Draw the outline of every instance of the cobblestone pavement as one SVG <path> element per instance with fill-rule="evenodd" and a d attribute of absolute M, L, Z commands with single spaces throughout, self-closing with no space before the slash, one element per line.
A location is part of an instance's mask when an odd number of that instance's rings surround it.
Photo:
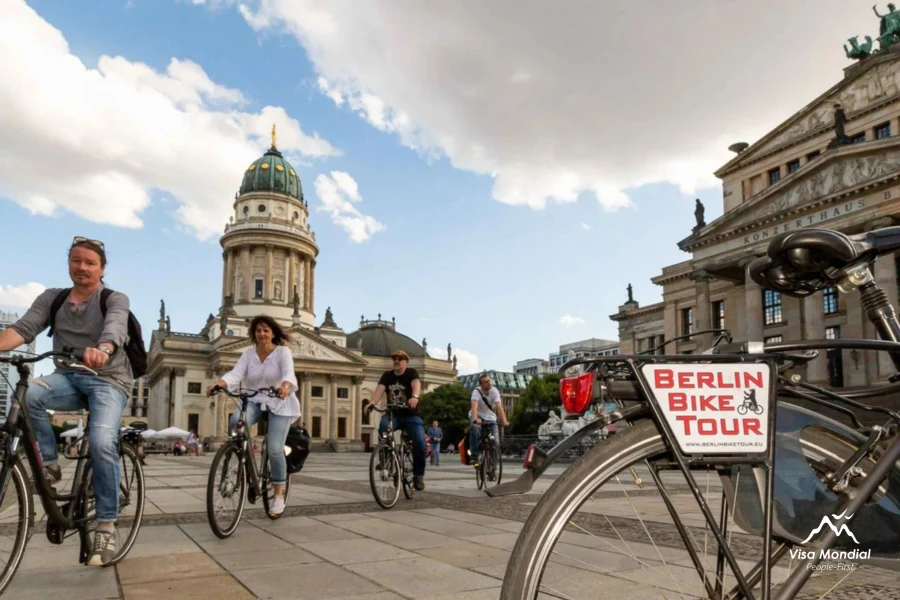
<path fill-rule="evenodd" d="M 312 454 L 301 474 L 293 475 L 289 506 L 280 521 L 270 521 L 258 505 L 247 505 L 240 528 L 230 539 L 220 540 L 212 534 L 206 519 L 205 497 L 210 457 L 151 457 L 146 468 L 147 505 L 141 534 L 127 558 L 114 568 L 101 569 L 79 566 L 76 536 L 57 547 L 47 541 L 41 521 L 36 524 L 22 564 L 4 599 L 63 598 L 70 600 L 169 598 L 338 598 L 382 600 L 422 598 L 464 600 L 497 599 L 511 549 L 535 503 L 566 466 L 554 466 L 528 495 L 489 498 L 475 489 L 474 473 L 454 456 L 445 456 L 442 467 L 428 467 L 425 490 L 410 501 L 402 497 L 395 508 L 386 512 L 375 504 L 368 486 L 368 454 Z M 703 592 L 679 536 L 657 494 L 624 481 L 631 504 L 619 489 L 596 494 L 561 539 L 543 579 L 550 597 L 596 598 L 598 587 L 611 597 L 636 599 L 635 582 L 660 586 L 659 598 L 687 598 Z M 831 598 L 859 600 L 870 598 L 900 600 L 900 582 L 895 574 L 869 568 L 854 573 Z M 664 476 L 678 510 L 709 566 L 714 567 L 715 545 L 679 474 Z M 730 543 L 745 570 L 760 556 L 760 540 L 736 530 Z M 814 577 L 807 598 L 814 598 L 830 588 L 845 574 L 830 573 Z M 520 474 L 519 464 L 506 464 L 505 481 Z M 717 481 L 699 482 L 715 494 Z"/>

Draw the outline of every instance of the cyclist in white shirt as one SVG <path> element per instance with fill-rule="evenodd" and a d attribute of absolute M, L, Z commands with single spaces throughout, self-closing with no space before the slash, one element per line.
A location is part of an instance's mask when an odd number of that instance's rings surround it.
<path fill-rule="evenodd" d="M 483 422 L 490 426 L 495 439 L 499 441 L 499 431 L 497 423 L 497 413 L 502 419 L 501 423 L 505 428 L 509 426 L 502 404 L 502 400 L 499 391 L 492 386 L 490 377 L 484 374 L 479 377 L 479 384 L 473 391 L 471 398 L 471 409 L 469 413 L 470 421 L 470 444 L 469 449 L 473 466 L 478 467 L 478 450 L 481 438 L 481 426 Z"/>

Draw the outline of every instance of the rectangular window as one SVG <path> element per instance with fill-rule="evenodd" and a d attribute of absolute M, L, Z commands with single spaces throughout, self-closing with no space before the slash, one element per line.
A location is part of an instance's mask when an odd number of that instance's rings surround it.
<path fill-rule="evenodd" d="M 201 390 L 201 382 L 188 382 L 188 394 L 198 394 L 202 393 Z"/>
<path fill-rule="evenodd" d="M 692 317 L 692 308 L 682 309 L 682 331 L 681 335 L 687 335 L 693 332 L 692 324 L 693 326 Z"/>
<path fill-rule="evenodd" d="M 807 153 L 806 159 L 807 157 L 807 162 L 810 162 L 814 160 L 820 155 L 820 151 L 815 151 L 808 154 Z"/>
<path fill-rule="evenodd" d="M 775 184 L 779 182 L 781 177 L 781 171 L 780 166 L 779 168 L 771 169 L 768 173 L 768 180 L 770 186 Z"/>
<path fill-rule="evenodd" d="M 794 160 L 787 163 L 787 170 L 788 174 L 794 173 L 800 169 L 800 162 L 799 158 Z"/>
<path fill-rule="evenodd" d="M 321 416 L 314 416 L 312 422 L 312 438 L 321 438 Z"/>
<path fill-rule="evenodd" d="M 343 439 L 347 437 L 346 430 L 346 425 L 347 419 L 344 417 L 339 417 L 338 420 L 338 435 L 337 433 L 339 439 Z"/>
<path fill-rule="evenodd" d="M 311 396 L 314 397 L 324 397 L 324 387 L 322 386 L 311 386 Z"/>
<path fill-rule="evenodd" d="M 188 430 L 193 432 L 197 432 L 199 436 L 199 413 L 189 413 L 188 418 Z"/>
<path fill-rule="evenodd" d="M 862 143 L 866 141 L 866 133 L 863 131 L 850 137 L 850 143 L 855 144 Z"/>
<path fill-rule="evenodd" d="M 782 322 L 782 301 L 780 293 L 772 290 L 763 290 L 764 325 L 770 325 L 777 324 Z"/>
<path fill-rule="evenodd" d="M 836 326 L 831 327 L 827 327 L 825 330 L 825 338 L 831 340 L 840 339 L 840 327 Z"/>
<path fill-rule="evenodd" d="M 777 336 L 771 336 L 764 338 L 764 344 L 772 344 L 779 343 L 783 342 L 783 336 L 779 335 L 775 335 Z"/>
<path fill-rule="evenodd" d="M 349 388 L 346 388 L 341 387 L 337 388 L 337 398 L 344 399 L 350 398 L 349 397 Z"/>
<path fill-rule="evenodd" d="M 262 279 L 255 279 L 255 299 L 263 299 L 263 287 L 264 283 Z"/>
<path fill-rule="evenodd" d="M 887 138 L 891 136 L 891 127 L 890 122 L 885 122 L 875 127 L 875 139 L 882 139 Z"/>
<path fill-rule="evenodd" d="M 713 303 L 712 308 L 712 327 L 715 329 L 723 329 L 725 324 L 725 300 L 720 300 Z"/>
<path fill-rule="evenodd" d="M 830 287 L 823 290 L 824 308 L 824 314 L 828 315 L 837 313 L 839 309 L 838 298 L 838 291 L 836 287 Z"/>

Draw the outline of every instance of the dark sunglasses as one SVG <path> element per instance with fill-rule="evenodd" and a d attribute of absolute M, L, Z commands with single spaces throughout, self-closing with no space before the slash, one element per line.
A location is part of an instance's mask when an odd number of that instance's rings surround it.
<path fill-rule="evenodd" d="M 97 246 L 101 249 L 105 250 L 105 247 L 102 241 L 90 239 L 80 236 L 76 236 L 73 238 L 72 247 L 80 243 L 86 243 Z"/>
<path fill-rule="evenodd" d="M 404 357 L 392 357 L 392 359 L 394 362 L 398 362 L 406 360 L 408 360 Z"/>

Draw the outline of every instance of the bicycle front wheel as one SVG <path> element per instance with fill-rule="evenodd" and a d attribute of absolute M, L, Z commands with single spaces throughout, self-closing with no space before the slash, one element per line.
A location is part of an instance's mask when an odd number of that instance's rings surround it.
<path fill-rule="evenodd" d="M 491 457 L 490 465 L 486 473 L 486 480 L 485 487 L 487 487 L 487 481 L 495 485 L 499 485 L 502 479 L 502 458 L 499 446 L 496 443 L 491 445 L 489 452 Z"/>
<path fill-rule="evenodd" d="M 0 535 L 4 541 L 0 548 L 2 567 L 0 575 L 0 595 L 4 592 L 12 580 L 22 560 L 29 537 L 29 530 L 34 518 L 34 509 L 31 485 L 20 460 L 16 458 L 11 463 L 3 479 L 3 492 L 0 498 Z"/>
<path fill-rule="evenodd" d="M 210 527 L 216 536 L 223 539 L 232 535 L 238 526 L 244 509 L 246 497 L 245 490 L 246 481 L 244 464 L 241 460 L 241 450 L 235 443 L 225 443 L 217 452 L 211 465 L 207 490 L 207 514 Z"/>
<path fill-rule="evenodd" d="M 383 509 L 392 509 L 399 499 L 400 490 L 401 466 L 397 455 L 387 442 L 381 442 L 373 452 L 370 459 L 370 485 L 376 501 Z"/>
<path fill-rule="evenodd" d="M 402 485 L 404 494 L 407 499 L 412 499 L 416 492 L 414 485 L 412 448 L 410 444 L 404 443 L 402 447 Z"/>

